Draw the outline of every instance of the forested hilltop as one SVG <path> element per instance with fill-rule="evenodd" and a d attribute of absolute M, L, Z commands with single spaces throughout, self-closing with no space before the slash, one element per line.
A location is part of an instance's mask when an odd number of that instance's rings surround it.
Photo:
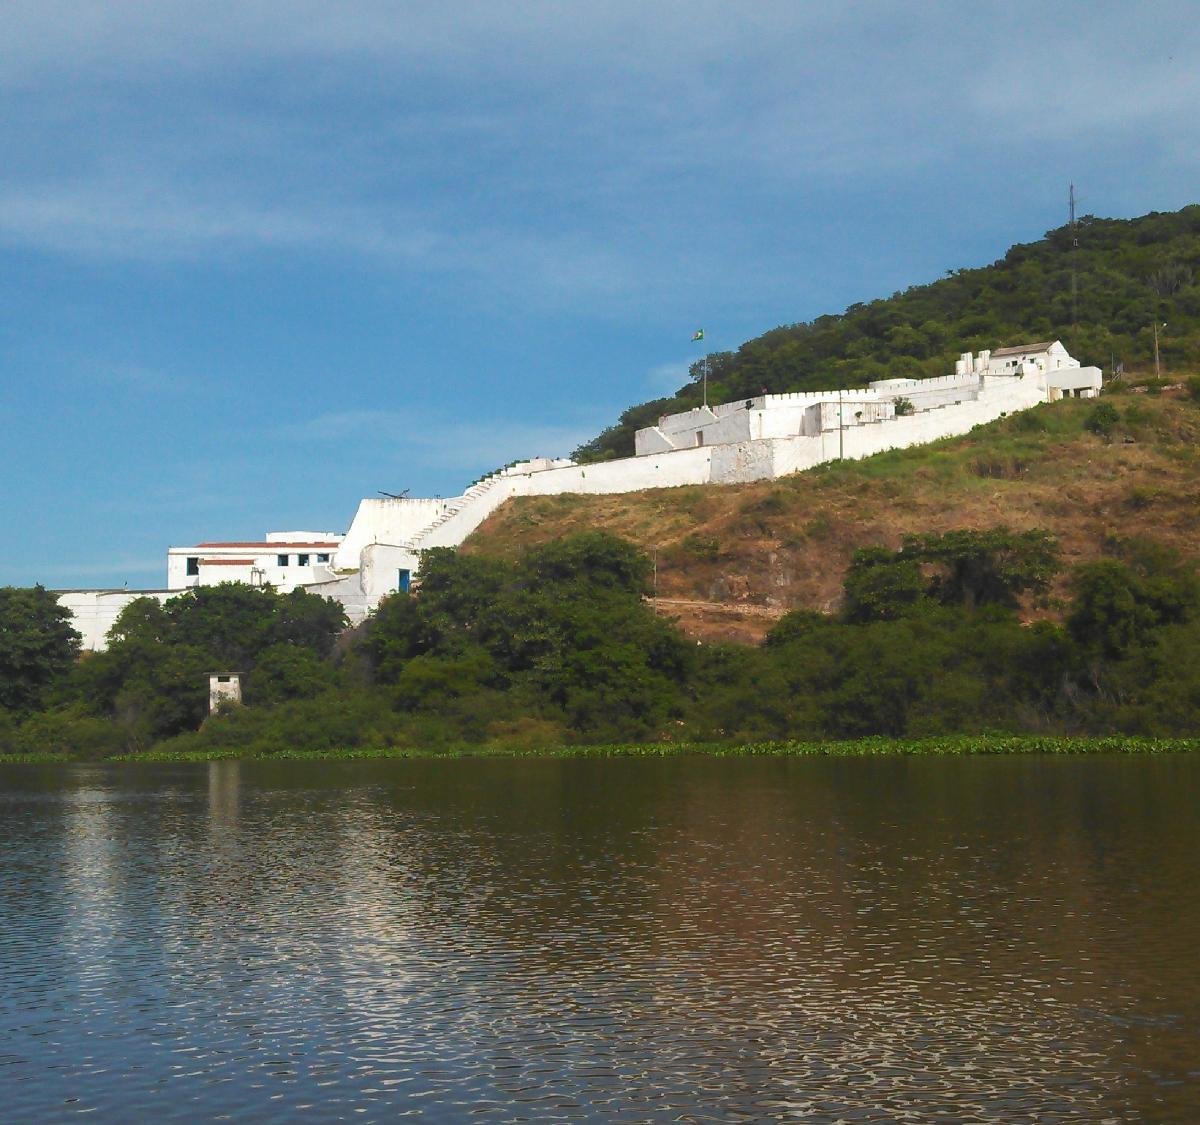
<path fill-rule="evenodd" d="M 985 267 L 952 271 L 942 279 L 807 322 L 778 327 L 730 351 L 709 355 L 709 402 L 730 401 L 754 395 L 860 386 L 879 378 L 947 375 L 959 353 L 1035 340 L 1061 339 L 1075 358 L 1109 372 L 1115 363 L 1129 371 L 1153 369 L 1152 323 L 1167 324 L 1160 332 L 1161 359 L 1168 371 L 1191 373 L 1200 368 L 1200 204 L 1174 212 L 1154 213 L 1128 221 L 1087 216 L 1048 233 L 1039 241 L 1013 246 L 1001 260 Z M 594 461 L 633 455 L 633 433 L 664 415 L 700 405 L 699 362 L 692 367 L 693 380 L 672 396 L 630 407 L 617 423 L 574 452 L 577 460 Z"/>

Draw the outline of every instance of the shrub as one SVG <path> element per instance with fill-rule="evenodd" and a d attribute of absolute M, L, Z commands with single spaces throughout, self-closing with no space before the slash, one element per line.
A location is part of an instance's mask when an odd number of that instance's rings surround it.
<path fill-rule="evenodd" d="M 1101 401 L 1090 411 L 1084 423 L 1085 428 L 1091 432 L 1107 438 L 1111 436 L 1121 419 L 1120 411 L 1110 402 Z"/>

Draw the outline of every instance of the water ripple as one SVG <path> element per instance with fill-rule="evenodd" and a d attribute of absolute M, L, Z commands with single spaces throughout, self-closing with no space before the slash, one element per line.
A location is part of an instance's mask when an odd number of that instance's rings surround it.
<path fill-rule="evenodd" d="M 1191 869 L 1199 838 L 1200 758 L 1036 760 L 304 763 L 0 771 L 0 1072 L 9 1120 L 373 1121 L 860 1122 L 1191 1122 L 1200 1099 L 1200 988 L 1194 972 L 1200 901 Z"/>

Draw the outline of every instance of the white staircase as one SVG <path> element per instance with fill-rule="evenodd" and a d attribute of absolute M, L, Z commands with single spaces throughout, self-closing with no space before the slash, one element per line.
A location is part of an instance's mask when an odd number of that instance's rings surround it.
<path fill-rule="evenodd" d="M 415 553 L 430 546 L 457 546 L 514 492 L 511 486 L 512 471 L 506 474 L 496 474 L 474 484 L 459 497 L 449 503 L 444 511 L 435 521 L 401 546 Z M 461 527 L 445 529 L 453 521 L 458 521 Z M 430 540 L 435 538 L 437 542 L 431 544 Z"/>

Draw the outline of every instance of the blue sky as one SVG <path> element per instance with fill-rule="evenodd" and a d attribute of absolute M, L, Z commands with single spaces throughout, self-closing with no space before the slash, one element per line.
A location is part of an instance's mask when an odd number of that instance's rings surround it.
<path fill-rule="evenodd" d="M 1082 211 L 1118 217 L 1176 208 L 1200 198 L 1200 33 L 1194 3 L 682 3 L 452 2 L 446 4 L 148 0 L 9 0 L 0 11 L 0 412 L 5 452 L 0 488 L 0 584 L 144 587 L 164 582 L 166 546 L 216 538 L 256 538 L 269 529 L 345 530 L 360 497 L 411 487 L 414 495 L 454 494 L 480 473 L 519 456 L 565 454 L 631 404 L 674 390 L 697 351 L 688 338 L 702 325 L 712 349 L 994 258 L 1065 220 L 1067 182 L 1075 181 Z"/>

